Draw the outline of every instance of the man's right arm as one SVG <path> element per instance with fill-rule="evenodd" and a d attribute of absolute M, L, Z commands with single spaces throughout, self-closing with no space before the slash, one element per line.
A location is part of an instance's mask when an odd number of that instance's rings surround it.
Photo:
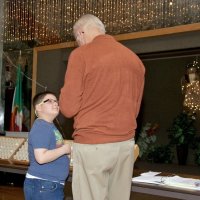
<path fill-rule="evenodd" d="M 83 59 L 82 59 L 81 55 L 73 54 L 73 51 L 70 56 L 69 60 L 65 77 L 64 86 L 62 87 L 59 99 L 60 110 L 64 116 L 70 118 L 76 115 L 78 112 L 80 108 L 84 86 L 83 85 L 84 65 Z"/>

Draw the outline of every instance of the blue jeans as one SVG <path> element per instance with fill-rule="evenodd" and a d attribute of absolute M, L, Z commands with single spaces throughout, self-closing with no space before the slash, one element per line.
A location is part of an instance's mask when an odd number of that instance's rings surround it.
<path fill-rule="evenodd" d="M 63 185 L 59 183 L 48 181 L 47 180 L 33 179 L 26 178 L 24 182 L 24 190 L 25 200 L 63 200 L 64 198 L 64 185 Z"/>

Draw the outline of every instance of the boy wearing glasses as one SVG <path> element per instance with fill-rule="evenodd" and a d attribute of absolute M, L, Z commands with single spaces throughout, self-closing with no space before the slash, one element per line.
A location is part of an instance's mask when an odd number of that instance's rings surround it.
<path fill-rule="evenodd" d="M 28 141 L 28 149 L 30 165 L 27 172 L 26 177 L 24 184 L 24 192 L 26 200 L 63 200 L 64 198 L 64 187 L 65 181 L 69 173 L 69 160 L 66 154 L 70 154 L 71 148 L 69 144 L 64 144 L 64 140 L 58 129 L 54 125 L 53 121 L 59 113 L 59 107 L 57 99 L 54 93 L 46 91 L 38 94 L 34 97 L 33 101 L 33 105 L 37 118 L 34 123 L 29 134 Z"/>

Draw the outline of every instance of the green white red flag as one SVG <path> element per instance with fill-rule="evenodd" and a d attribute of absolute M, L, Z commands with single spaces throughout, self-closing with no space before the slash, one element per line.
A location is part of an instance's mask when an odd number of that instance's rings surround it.
<path fill-rule="evenodd" d="M 22 81 L 21 66 L 19 65 L 17 69 L 17 73 L 16 84 L 13 97 L 12 108 L 11 118 L 10 127 L 10 131 L 22 131 L 23 113 L 22 90 Z"/>

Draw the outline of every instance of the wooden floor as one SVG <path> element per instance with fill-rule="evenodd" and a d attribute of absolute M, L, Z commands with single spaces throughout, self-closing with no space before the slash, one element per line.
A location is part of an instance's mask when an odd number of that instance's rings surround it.
<path fill-rule="evenodd" d="M 23 200 L 24 198 L 23 191 L 21 187 L 16 187 L 0 186 L 0 200 Z"/>
<path fill-rule="evenodd" d="M 9 174 L 9 176 L 5 173 L 4 172 L 0 172 L 0 200 L 24 200 L 23 190 L 22 186 L 24 178 L 24 176 L 16 174 Z M 179 174 L 180 173 L 185 173 L 189 174 L 198 175 L 199 177 L 200 173 L 199 166 L 180 166 L 176 165 L 154 164 L 143 162 L 138 162 L 136 166 L 137 168 L 142 169 L 149 171 L 149 170 L 156 171 L 162 170 L 164 172 L 175 173 Z M 175 199 L 156 196 L 142 194 L 136 193 L 131 193 L 131 195 L 130 200 L 175 200 Z M 71 183 L 69 182 L 68 181 L 65 187 L 65 200 L 73 200 L 72 195 L 71 187 Z"/>
<path fill-rule="evenodd" d="M 14 186 L 8 185 L 6 186 L 0 185 L 0 200 L 24 200 L 23 187 L 21 186 Z M 66 183 L 65 188 L 65 200 L 71 200 L 73 199 L 72 196 L 71 183 Z"/>
<path fill-rule="evenodd" d="M 23 189 L 22 187 L 8 186 L 0 186 L 0 200 L 24 200 Z M 171 198 L 158 197 L 150 195 L 144 195 L 136 193 L 132 193 L 131 196 L 130 200 L 176 200 Z M 73 200 L 71 190 L 71 185 L 69 184 L 67 184 L 65 190 L 65 200 Z"/>

